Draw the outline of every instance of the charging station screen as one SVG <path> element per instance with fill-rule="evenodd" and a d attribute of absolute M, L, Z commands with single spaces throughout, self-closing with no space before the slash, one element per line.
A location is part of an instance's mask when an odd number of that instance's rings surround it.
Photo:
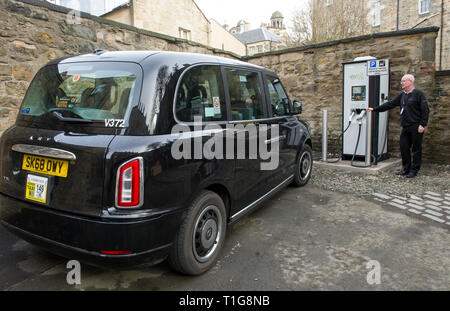
<path fill-rule="evenodd" d="M 352 101 L 365 101 L 366 99 L 366 86 L 352 86 Z"/>

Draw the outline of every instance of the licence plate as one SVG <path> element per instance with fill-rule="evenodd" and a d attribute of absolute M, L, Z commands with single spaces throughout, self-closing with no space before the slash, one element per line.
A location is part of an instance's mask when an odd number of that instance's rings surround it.
<path fill-rule="evenodd" d="M 42 203 L 46 203 L 48 184 L 48 178 L 34 175 L 28 174 L 27 178 L 26 191 L 26 195 L 25 195 L 27 199 L 35 201 Z"/>
<path fill-rule="evenodd" d="M 25 154 L 23 158 L 22 169 L 34 172 L 41 173 L 54 176 L 63 177 L 67 177 L 68 172 L 69 162 L 65 160 L 54 159 L 29 155 Z"/>

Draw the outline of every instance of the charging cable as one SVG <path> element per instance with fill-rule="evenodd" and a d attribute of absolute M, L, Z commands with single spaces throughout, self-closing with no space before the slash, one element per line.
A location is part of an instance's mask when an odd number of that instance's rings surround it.
<path fill-rule="evenodd" d="M 355 148 L 351 161 L 351 165 L 355 167 L 365 168 L 373 166 L 372 165 L 374 161 L 375 163 L 375 156 L 371 154 L 371 160 L 369 165 L 357 165 L 353 163 L 359 143 L 360 139 L 362 124 L 362 120 L 366 113 L 366 112 L 364 109 L 357 118 L 358 122 L 359 129 L 358 130 L 358 135 L 356 144 Z"/>
<path fill-rule="evenodd" d="M 349 118 L 349 121 L 347 126 L 344 130 L 340 135 L 338 138 L 338 142 L 341 141 L 342 138 L 344 134 L 348 129 L 350 126 L 354 116 L 356 112 L 354 111 L 352 111 L 352 113 Z M 335 163 L 339 162 L 342 158 L 342 151 L 338 152 L 338 158 L 335 160 L 327 160 L 327 163 Z M 318 157 L 313 160 L 322 160 L 322 157 Z"/>

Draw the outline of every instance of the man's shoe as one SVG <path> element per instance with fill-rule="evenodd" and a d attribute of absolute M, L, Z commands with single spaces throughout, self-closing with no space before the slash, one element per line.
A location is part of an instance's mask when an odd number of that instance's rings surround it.
<path fill-rule="evenodd" d="M 417 172 L 415 171 L 410 171 L 408 175 L 405 177 L 410 178 L 414 178 L 417 174 Z"/>
<path fill-rule="evenodd" d="M 404 176 L 409 174 L 409 170 L 402 169 L 402 170 L 395 173 L 395 175 L 397 175 Z"/>

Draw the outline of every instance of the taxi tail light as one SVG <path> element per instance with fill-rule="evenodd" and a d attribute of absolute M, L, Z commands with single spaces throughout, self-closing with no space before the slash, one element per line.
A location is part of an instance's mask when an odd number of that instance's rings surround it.
<path fill-rule="evenodd" d="M 116 207 L 121 208 L 137 208 L 143 206 L 143 194 L 144 190 L 143 173 L 143 157 L 139 157 L 130 160 L 124 163 L 118 168 L 116 180 Z"/>

